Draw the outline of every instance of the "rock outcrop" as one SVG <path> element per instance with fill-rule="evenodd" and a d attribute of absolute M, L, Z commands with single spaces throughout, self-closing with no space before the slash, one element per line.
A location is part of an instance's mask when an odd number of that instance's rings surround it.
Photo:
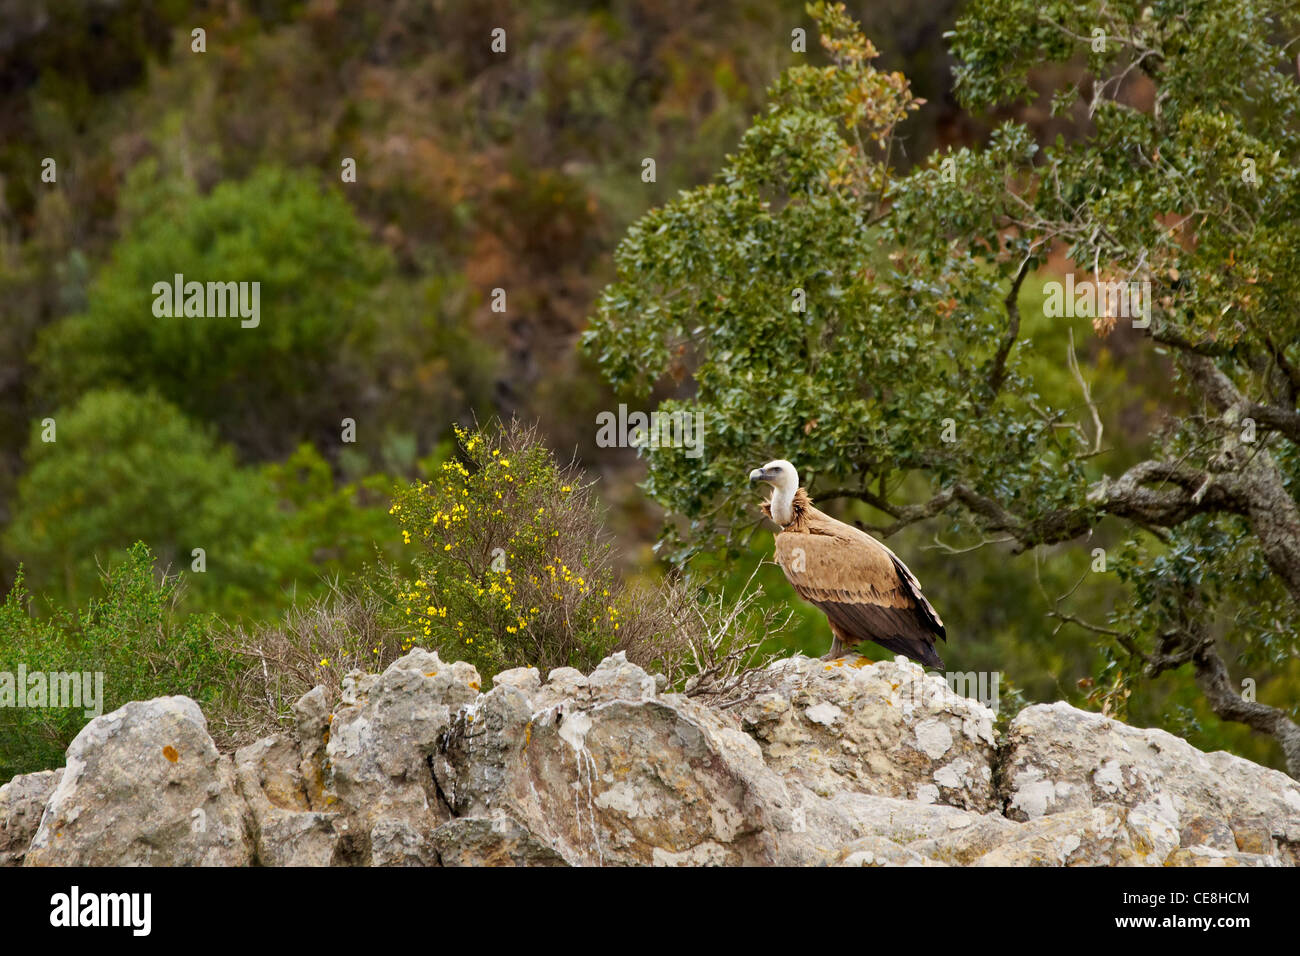
<path fill-rule="evenodd" d="M 843 791 L 949 805 L 984 812 L 997 806 L 991 775 L 996 752 L 991 709 L 953 692 L 940 676 L 919 674 L 912 664 L 849 658 L 825 662 L 796 657 L 774 663 L 754 685 L 757 694 L 737 710 L 744 729 L 758 741 L 769 767 L 828 798 Z"/>
<path fill-rule="evenodd" d="M 562 667 L 543 677 L 532 667 L 499 673 L 485 694 L 475 669 L 417 648 L 378 675 L 349 674 L 334 708 L 318 687 L 295 705 L 296 727 L 225 756 L 216 751 L 196 704 L 184 697 L 137 702 L 90 722 L 69 748 L 66 769 L 16 778 L 0 790 L 0 865 L 123 864 L 220 865 L 926 865 L 1296 865 L 1300 848 L 1300 785 L 1284 775 L 1226 754 L 1205 754 L 1161 730 L 1140 730 L 1060 704 L 1029 706 L 997 741 L 991 711 L 909 662 L 783 660 L 752 676 L 743 698 L 718 707 L 666 691 L 662 683 L 617 653 L 588 675 Z"/>
<path fill-rule="evenodd" d="M 17 776 L 0 788 L 0 866 L 16 866 L 22 863 L 38 827 L 46 804 L 65 772 L 61 769 Z"/>
<path fill-rule="evenodd" d="M 1178 847 L 1210 849 L 1223 865 L 1268 865 L 1265 860 L 1295 865 L 1300 861 L 1300 786 L 1289 776 L 1224 752 L 1205 754 L 1181 739 L 1160 729 L 1139 729 L 1060 703 L 1027 707 L 1010 723 L 1001 792 L 1009 818 L 1027 821 L 1051 820 L 1054 816 L 1092 812 L 1113 807 L 1128 828 L 1143 835 L 1135 845 L 1140 853 L 1152 853 L 1164 861 Z M 1190 865 L 1210 865 L 1204 862 L 1191 863 L 1186 853 L 1176 859 Z"/>
<path fill-rule="evenodd" d="M 247 865 L 254 859 L 247 803 L 238 795 L 232 758 L 219 753 L 207 730 L 206 720 L 195 702 L 185 697 L 167 697 L 145 702 L 132 702 L 87 724 L 69 746 L 63 774 L 48 800 L 23 864 L 29 866 L 54 865 Z"/>

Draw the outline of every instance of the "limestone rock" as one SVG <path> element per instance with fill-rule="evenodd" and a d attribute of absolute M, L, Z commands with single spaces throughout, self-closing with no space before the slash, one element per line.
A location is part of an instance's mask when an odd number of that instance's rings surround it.
<path fill-rule="evenodd" d="M 931 866 L 941 866 L 945 864 L 923 856 L 908 848 L 880 836 L 867 836 L 846 845 L 835 856 L 830 865 L 845 867 Z"/>
<path fill-rule="evenodd" d="M 502 815 L 494 818 L 482 817 L 457 818 L 445 823 L 435 831 L 433 839 L 442 866 L 568 866 L 567 861 L 557 851 L 510 817 Z"/>
<path fill-rule="evenodd" d="M 1166 861 L 1165 866 L 1190 867 L 1275 867 L 1283 865 L 1276 856 L 1269 854 L 1258 854 L 1233 851 L 1226 851 L 1204 846 L 1192 846 L 1176 850 Z"/>
<path fill-rule="evenodd" d="M 236 751 L 235 764 L 240 791 L 249 807 L 253 821 L 257 864 L 269 866 L 325 866 L 343 863 L 353 849 L 348 822 L 341 814 L 313 810 L 301 775 L 302 753 L 294 740 L 279 734 Z"/>
<path fill-rule="evenodd" d="M 618 652 L 603 660 L 587 679 L 587 687 L 594 700 L 653 700 L 657 695 L 657 685 L 653 677 L 636 665 L 628 662 L 624 652 Z"/>
<path fill-rule="evenodd" d="M 1106 804 L 1093 808 L 1080 809 L 1037 819 L 1023 824 L 1008 832 L 1003 842 L 973 862 L 978 866 L 1150 866 L 1163 864 L 1178 842 L 1177 832 L 1144 819 L 1132 819 L 1129 809 L 1113 804 Z"/>
<path fill-rule="evenodd" d="M 549 708 L 567 700 L 584 701 L 588 696 L 588 678 L 575 668 L 562 667 L 552 669 L 545 684 L 536 691 L 529 693 L 534 704 L 539 709 Z"/>
<path fill-rule="evenodd" d="M 727 865 L 818 861 L 844 841 L 862 834 L 847 815 L 810 794 L 791 789 L 765 765 L 755 742 L 717 712 L 678 695 L 657 696 L 654 678 L 616 654 L 587 678 L 561 668 L 531 697 L 512 684 L 497 684 L 490 693 L 461 709 L 453 721 L 444 749 L 434 758 L 434 772 L 457 817 L 507 816 L 571 864 Z"/>
<path fill-rule="evenodd" d="M 328 810 L 328 799 L 324 792 L 325 785 L 324 772 L 326 767 L 330 725 L 332 718 L 324 686 L 318 685 L 296 702 L 293 708 L 295 719 L 294 737 L 300 757 L 298 772 L 301 786 L 310 808 L 314 810 Z"/>
<path fill-rule="evenodd" d="M 709 702 L 665 691 L 665 682 L 615 653 L 586 675 L 574 669 L 517 668 L 497 674 L 487 694 L 474 668 L 417 648 L 377 675 L 349 673 L 336 705 L 322 686 L 296 702 L 292 727 L 226 756 L 218 754 L 196 704 L 182 696 L 132 704 L 89 723 L 69 748 L 66 769 L 16 778 L 0 789 L 0 864 L 543 866 L 586 865 L 1082 866 L 1295 866 L 1300 842 L 1300 786 L 1288 777 L 1224 753 L 1205 754 L 1163 731 L 1137 729 L 1060 704 L 1025 708 L 995 749 L 992 712 L 907 662 L 784 660 L 748 676 L 740 699 Z"/>
<path fill-rule="evenodd" d="M 997 806 L 991 777 L 994 759 L 993 712 L 982 704 L 955 694 L 939 676 L 925 674 L 919 665 L 905 661 L 872 663 L 865 658 L 843 658 L 828 663 L 798 656 L 774 663 L 753 685 L 757 694 L 737 709 L 744 728 L 756 739 L 769 766 L 786 777 L 798 781 L 825 798 L 844 790 L 987 812 Z"/>
<path fill-rule="evenodd" d="M 46 804 L 65 772 L 61 769 L 16 776 L 0 788 L 0 866 L 21 866 L 32 839 L 37 831 Z"/>
<path fill-rule="evenodd" d="M 534 667 L 519 667 L 504 671 L 496 675 L 493 679 L 493 686 L 504 685 L 514 686 L 527 693 L 535 691 L 540 688 L 541 682 L 538 669 Z"/>
<path fill-rule="evenodd" d="M 1283 774 L 1223 752 L 1205 753 L 1163 730 L 1134 728 L 1097 714 L 1080 711 L 1062 702 L 1049 705 L 1035 705 L 1021 710 L 1009 728 L 1002 786 L 1008 817 L 1023 821 L 1110 804 L 1126 807 L 1148 822 L 1157 820 L 1199 844 L 1208 839 L 1217 846 L 1227 846 L 1226 826 L 1242 851 L 1275 856 L 1294 866 L 1300 846 L 1300 784 Z"/>
<path fill-rule="evenodd" d="M 48 804 L 25 861 L 26 866 L 91 865 L 248 865 L 254 856 L 248 809 L 237 792 L 231 757 L 219 754 L 208 732 L 206 721 L 194 700 L 179 696 L 132 703 L 89 722 L 68 747 L 66 769 Z"/>
<path fill-rule="evenodd" d="M 996 812 L 980 814 L 948 806 L 843 792 L 834 799 L 833 804 L 850 815 L 863 831 L 909 847 L 929 858 L 947 863 L 969 863 L 1007 838 L 1018 826 Z"/>
<path fill-rule="evenodd" d="M 1200 815 L 1183 820 L 1180 832 L 1180 847 L 1206 847 L 1228 852 L 1235 852 L 1239 849 L 1232 827 L 1222 820 Z"/>
<path fill-rule="evenodd" d="M 432 865 L 438 862 L 431 835 L 451 815 L 438 794 L 428 764 L 450 722 L 451 711 L 479 697 L 480 680 L 476 670 L 466 662 L 444 663 L 436 654 L 415 648 L 376 678 L 356 677 L 345 681 L 343 698 L 330 725 L 326 754 L 326 804 L 349 815 L 364 836 L 362 853 L 373 865 Z"/>

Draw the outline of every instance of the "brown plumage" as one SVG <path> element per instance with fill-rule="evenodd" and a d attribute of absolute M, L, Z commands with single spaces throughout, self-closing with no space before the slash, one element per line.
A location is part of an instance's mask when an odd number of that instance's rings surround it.
<path fill-rule="evenodd" d="M 751 474 L 751 480 L 773 480 L 761 473 L 775 469 L 774 498 L 762 506 L 763 513 L 783 527 L 775 538 L 775 558 L 799 595 L 826 613 L 834 638 L 829 659 L 867 639 L 928 666 L 943 668 L 944 664 L 935 649 L 936 637 L 947 641 L 943 623 L 922 592 L 918 580 L 892 551 L 867 533 L 818 511 L 802 487 L 783 495 L 782 485 L 798 479 L 792 465 L 775 461 Z M 788 466 L 789 476 L 781 474 L 781 466 Z M 773 517 L 773 504 L 778 508 L 779 517 Z"/>

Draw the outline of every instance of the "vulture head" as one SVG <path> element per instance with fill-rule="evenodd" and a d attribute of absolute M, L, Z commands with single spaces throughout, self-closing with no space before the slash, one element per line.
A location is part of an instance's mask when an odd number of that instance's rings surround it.
<path fill-rule="evenodd" d="M 751 483 L 765 482 L 772 485 L 777 491 L 786 490 L 791 494 L 798 488 L 798 476 L 795 467 L 788 461 L 779 459 L 771 461 L 759 468 L 753 470 L 749 475 Z"/>
<path fill-rule="evenodd" d="M 771 512 L 773 519 L 783 526 L 789 524 L 793 519 L 793 503 L 795 494 L 799 487 L 799 481 L 796 469 L 789 461 L 778 459 L 769 462 L 760 468 L 754 469 L 749 475 L 751 483 L 765 482 L 773 486 L 774 491 L 771 501 Z"/>

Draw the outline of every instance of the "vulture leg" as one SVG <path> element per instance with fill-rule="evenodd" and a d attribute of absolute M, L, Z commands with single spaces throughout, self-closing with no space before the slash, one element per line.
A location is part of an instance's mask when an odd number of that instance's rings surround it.
<path fill-rule="evenodd" d="M 834 660 L 842 656 L 846 653 L 845 646 L 837 629 L 832 625 L 832 630 L 833 638 L 830 650 L 821 660 L 827 661 Z"/>

